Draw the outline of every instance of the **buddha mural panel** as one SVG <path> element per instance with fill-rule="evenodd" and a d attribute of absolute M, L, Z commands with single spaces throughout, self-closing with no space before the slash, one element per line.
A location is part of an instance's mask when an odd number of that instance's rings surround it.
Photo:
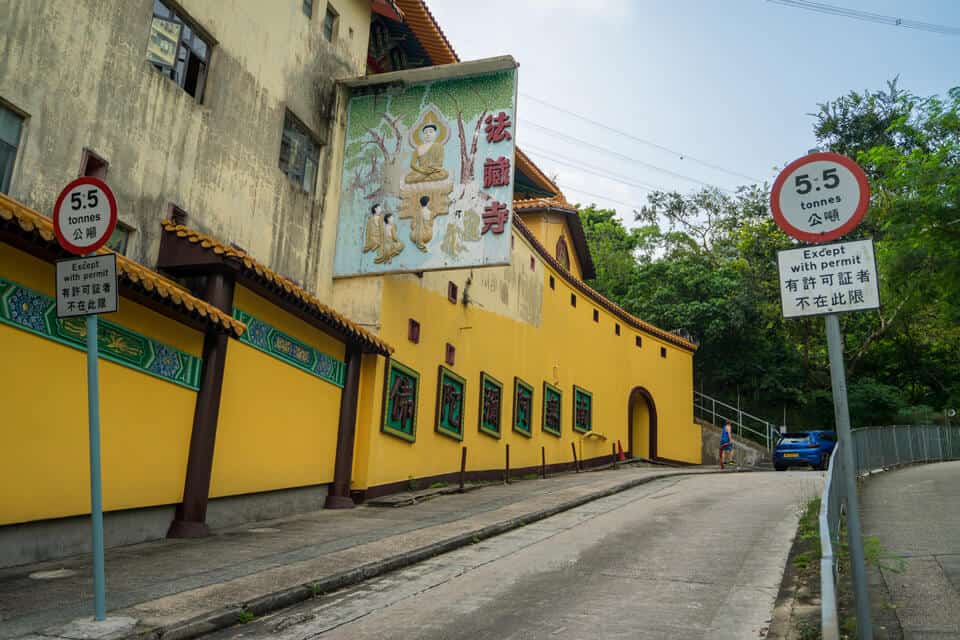
<path fill-rule="evenodd" d="M 334 273 L 335 278 L 369 273 L 412 272 L 510 264 L 514 161 L 513 132 L 516 110 L 516 64 L 510 57 L 485 60 L 483 74 L 467 75 L 461 65 L 450 65 L 449 77 L 420 83 L 394 83 L 375 88 L 366 85 L 349 98 Z"/>

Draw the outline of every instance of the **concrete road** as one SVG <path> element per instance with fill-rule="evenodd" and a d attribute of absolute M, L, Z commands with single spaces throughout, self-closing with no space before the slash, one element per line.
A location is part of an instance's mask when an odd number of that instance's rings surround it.
<path fill-rule="evenodd" d="M 878 537 L 884 558 L 880 561 L 880 572 L 905 638 L 918 640 L 960 638 L 960 509 L 957 502 L 960 497 L 960 461 L 912 466 L 876 475 L 867 480 L 862 491 L 863 535 Z M 883 603 L 872 603 L 875 608 Z"/>
<path fill-rule="evenodd" d="M 821 491 L 823 474 L 819 472 L 765 473 L 760 472 L 663 479 L 592 503 L 504 535 L 208 637 L 212 639 L 269 638 L 276 640 L 339 639 L 467 640 L 600 639 L 760 639 L 766 630 L 796 527 L 800 505 Z"/>

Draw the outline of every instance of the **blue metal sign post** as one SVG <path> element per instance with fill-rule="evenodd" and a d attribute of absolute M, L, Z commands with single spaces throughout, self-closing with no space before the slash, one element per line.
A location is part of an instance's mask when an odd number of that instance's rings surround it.
<path fill-rule="evenodd" d="M 92 541 L 91 551 L 93 563 L 95 621 L 106 620 L 104 539 L 101 460 L 98 358 L 98 313 L 116 312 L 117 308 L 117 259 L 114 253 L 96 254 L 107 241 L 117 225 L 117 206 L 114 194 L 103 181 L 93 177 L 83 176 L 69 183 L 58 196 L 53 213 L 53 229 L 60 246 L 68 252 L 85 257 L 58 261 L 56 268 L 57 318 L 85 316 L 86 342 Z"/>
<path fill-rule="evenodd" d="M 98 370 L 98 315 L 92 314 L 86 317 L 87 366 L 88 398 L 89 438 L 91 497 L 92 543 L 95 610 L 95 619 L 101 621 L 105 619 L 105 576 L 103 516 L 100 441 L 99 381 Z"/>

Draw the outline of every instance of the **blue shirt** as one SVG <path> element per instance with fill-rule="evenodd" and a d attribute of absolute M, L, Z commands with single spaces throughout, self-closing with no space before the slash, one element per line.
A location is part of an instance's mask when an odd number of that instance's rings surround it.
<path fill-rule="evenodd" d="M 730 442 L 730 437 L 729 433 L 725 427 L 724 427 L 721 434 L 720 443 L 721 445 L 726 444 Z"/>

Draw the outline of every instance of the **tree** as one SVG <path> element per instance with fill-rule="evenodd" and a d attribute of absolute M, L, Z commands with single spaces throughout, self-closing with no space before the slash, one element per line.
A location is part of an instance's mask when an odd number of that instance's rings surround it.
<path fill-rule="evenodd" d="M 960 219 L 960 87 L 940 97 L 919 98 L 899 88 L 895 79 L 879 92 L 853 92 L 822 104 L 814 117 L 814 131 L 820 146 L 855 158 L 871 179 L 872 200 L 865 221 L 851 237 L 871 237 L 875 240 L 881 277 L 881 311 L 843 315 L 853 425 L 892 423 L 904 419 L 925 419 L 944 408 L 960 408 Z M 688 194 L 655 191 L 634 218 L 641 226 L 627 230 L 613 212 L 587 207 L 580 213 L 597 272 L 594 287 L 629 311 L 665 329 L 687 329 L 700 343 L 695 359 L 697 382 L 716 395 L 731 398 L 739 390 L 759 415 L 779 415 L 784 404 L 791 408 L 792 422 L 819 427 L 832 421 L 831 392 L 824 332 L 819 318 L 786 321 L 781 317 L 776 252 L 798 244 L 779 231 L 768 211 L 768 185 L 749 185 L 731 194 L 711 187 Z"/>

